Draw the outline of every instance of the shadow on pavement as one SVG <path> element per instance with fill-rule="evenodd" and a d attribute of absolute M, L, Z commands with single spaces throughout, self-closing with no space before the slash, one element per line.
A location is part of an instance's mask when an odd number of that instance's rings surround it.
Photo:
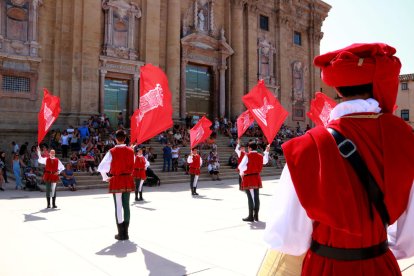
<path fill-rule="evenodd" d="M 24 214 L 25 220 L 24 218 L 24 222 L 38 221 L 43 220 L 47 220 L 46 218 L 33 215 L 34 214 Z"/>
<path fill-rule="evenodd" d="M 253 230 L 260 230 L 265 229 L 266 225 L 266 223 L 261 221 L 258 221 L 250 224 L 250 229 Z"/>
<path fill-rule="evenodd" d="M 183 276 L 181 275 L 186 275 L 186 268 L 183 266 L 179 264 L 162 257 L 142 248 L 141 249 L 145 259 L 145 263 L 147 268 L 149 272 L 148 276 L 169 275 L 177 275 Z"/>
<path fill-rule="evenodd" d="M 137 245 L 129 240 L 124 240 L 126 241 L 118 241 L 113 244 L 112 245 L 105 248 L 96 253 L 98 255 L 112 255 L 117 257 L 118 258 L 122 258 L 127 257 L 128 254 L 131 254 L 137 251 Z"/>

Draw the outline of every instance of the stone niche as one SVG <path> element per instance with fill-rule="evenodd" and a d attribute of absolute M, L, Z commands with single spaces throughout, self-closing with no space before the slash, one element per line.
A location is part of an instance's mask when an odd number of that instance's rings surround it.
<path fill-rule="evenodd" d="M 105 13 L 105 34 L 103 50 L 103 55 L 118 58 L 133 60 L 137 60 L 139 56 L 135 43 L 135 39 L 136 19 L 140 19 L 142 14 L 139 7 L 133 2 L 128 3 L 124 0 L 103 0 L 102 7 Z"/>
<path fill-rule="evenodd" d="M 225 115 L 225 100 L 226 96 L 225 89 L 225 72 L 227 69 L 227 57 L 233 55 L 234 51 L 226 40 L 223 27 L 219 30 L 215 27 L 214 20 L 214 0 L 194 0 L 188 10 L 183 19 L 183 27 L 181 43 L 182 50 L 181 53 L 181 84 L 180 107 L 181 105 L 180 115 L 183 119 L 186 115 L 186 68 L 188 64 L 208 66 L 211 70 L 212 74 L 211 92 L 212 110 L 212 115 L 216 117 Z"/>
<path fill-rule="evenodd" d="M 41 61 L 38 54 L 38 50 L 40 46 L 38 42 L 38 8 L 42 5 L 42 0 L 6 0 L 0 2 L 0 97 L 4 97 L 25 98 L 35 100 L 39 65 Z"/>
<path fill-rule="evenodd" d="M 105 14 L 105 20 L 104 41 L 100 58 L 100 67 L 99 71 L 100 77 L 100 91 L 99 112 L 104 112 L 104 84 L 106 78 L 112 78 L 129 81 L 128 101 L 133 102 L 129 108 L 128 113 L 132 113 L 138 106 L 139 68 L 145 64 L 139 60 L 139 54 L 136 43 L 138 39 L 135 34 L 138 27 L 138 21 L 142 15 L 141 10 L 136 3 L 123 0 L 102 0 L 102 7 Z"/>

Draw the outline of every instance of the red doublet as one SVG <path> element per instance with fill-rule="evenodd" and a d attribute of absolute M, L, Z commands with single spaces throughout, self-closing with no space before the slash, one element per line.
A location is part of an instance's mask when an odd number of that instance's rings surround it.
<path fill-rule="evenodd" d="M 283 145 L 287 163 L 298 198 L 310 218 L 314 221 L 312 239 L 321 244 L 339 248 L 355 248 L 370 247 L 386 240 L 387 236 L 386 232 L 376 209 L 372 206 L 374 217 L 370 218 L 370 208 L 364 188 L 349 162 L 340 155 L 332 135 L 324 127 L 316 127 L 300 137 L 291 140 Z M 412 167 L 414 163 L 414 137 L 411 129 L 400 119 L 390 114 L 384 114 L 377 118 L 351 118 L 357 115 L 371 115 L 366 113 L 361 113 L 343 117 L 330 123 L 328 126 L 338 131 L 347 138 L 354 142 L 362 158 L 384 194 L 384 201 L 390 216 L 390 224 L 394 223 L 406 209 L 410 192 L 414 177 Z M 401 275 L 397 262 L 390 250 L 381 256 L 365 260 L 351 261 L 341 261 L 320 256 L 309 250 L 303 262 L 302 275 L 352 275 L 356 276 L 369 275 Z"/>
<path fill-rule="evenodd" d="M 132 174 L 134 167 L 134 153 L 132 149 L 126 146 L 124 147 L 115 147 L 110 150 L 112 157 L 110 172 L 111 176 L 109 183 L 109 193 L 115 193 L 130 192 L 135 190 L 135 188 Z"/>
<path fill-rule="evenodd" d="M 43 177 L 44 182 L 49 183 L 54 183 L 59 181 L 58 168 L 58 160 L 57 158 L 51 159 L 52 158 L 47 158 Z"/>
<path fill-rule="evenodd" d="M 253 189 L 262 188 L 262 183 L 260 175 L 261 170 L 262 172 L 263 162 L 263 155 L 260 154 L 256 152 L 250 152 L 246 154 L 246 155 L 248 159 L 247 168 L 244 172 L 244 175 L 242 181 L 241 188 L 242 190 Z"/>
<path fill-rule="evenodd" d="M 197 155 L 193 155 L 192 158 L 193 162 L 189 164 L 189 174 L 192 175 L 200 175 L 200 155 L 196 154 Z"/>
<path fill-rule="evenodd" d="M 145 180 L 146 178 L 146 170 L 145 168 L 146 160 L 144 156 L 136 156 L 135 158 L 134 169 L 133 174 L 134 178 Z"/>

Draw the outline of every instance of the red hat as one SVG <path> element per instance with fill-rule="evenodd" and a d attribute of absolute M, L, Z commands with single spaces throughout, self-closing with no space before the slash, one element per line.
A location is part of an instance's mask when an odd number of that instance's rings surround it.
<path fill-rule="evenodd" d="M 370 44 L 353 44 L 345 48 L 318 56 L 314 60 L 314 64 L 322 69 L 322 79 L 327 85 L 335 87 L 348 86 L 354 86 L 373 83 L 373 96 L 378 101 L 382 111 L 391 113 L 395 104 L 397 96 L 399 81 L 399 74 L 401 66 L 400 60 L 394 56 L 396 49 L 384 43 L 374 43 Z"/>

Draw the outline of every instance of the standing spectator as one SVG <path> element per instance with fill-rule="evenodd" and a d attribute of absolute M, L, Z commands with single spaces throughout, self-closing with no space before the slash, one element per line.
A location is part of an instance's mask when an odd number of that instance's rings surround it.
<path fill-rule="evenodd" d="M 118 126 L 124 126 L 124 119 L 123 114 L 124 113 L 120 112 L 119 113 L 117 116 Z"/>
<path fill-rule="evenodd" d="M 19 157 L 19 156 L 16 152 L 13 156 L 12 163 L 13 172 L 16 180 L 15 179 L 16 183 L 15 189 L 23 189 L 22 185 L 21 174 L 21 166 L 24 167 L 25 165 Z"/>
<path fill-rule="evenodd" d="M 44 175 L 43 176 L 43 180 L 46 185 L 46 190 L 47 208 L 51 208 L 50 201 L 51 196 L 52 198 L 52 207 L 57 209 L 56 202 L 56 186 L 59 179 L 59 173 L 65 169 L 63 165 L 60 160 L 55 157 L 55 150 L 50 150 L 48 157 L 42 157 L 41 155 L 40 148 L 38 148 L 38 155 L 39 157 L 38 162 L 45 165 Z"/>
<path fill-rule="evenodd" d="M 180 148 L 176 146 L 178 145 L 173 145 L 171 152 L 172 154 L 172 171 L 178 171 L 178 161 L 180 153 Z"/>
<path fill-rule="evenodd" d="M 163 166 L 163 172 L 167 171 L 168 172 L 170 171 L 170 167 L 172 158 L 172 150 L 170 146 L 170 143 L 169 143 L 165 145 L 163 149 L 163 157 L 164 161 Z"/>
<path fill-rule="evenodd" d="M 12 153 L 15 154 L 17 153 L 18 155 L 19 151 L 19 145 L 14 141 L 13 140 L 11 144 L 12 148 Z"/>
<path fill-rule="evenodd" d="M 72 191 L 76 191 L 76 181 L 74 175 L 74 171 L 73 171 L 71 163 L 67 163 L 64 170 L 62 172 L 62 176 L 61 181 L 62 179 L 62 184 L 66 187 L 70 187 L 68 188 Z"/>
<path fill-rule="evenodd" d="M 66 130 L 64 130 L 60 138 L 60 142 L 62 151 L 62 158 L 68 158 L 69 140 L 70 139 L 69 135 Z"/>
<path fill-rule="evenodd" d="M 192 119 L 190 115 L 187 113 L 186 114 L 185 120 L 186 128 L 186 129 L 190 129 L 191 127 L 191 123 Z"/>
<path fill-rule="evenodd" d="M 263 165 L 267 164 L 268 160 L 269 151 L 270 145 L 267 146 L 264 156 L 257 152 L 257 144 L 253 142 L 248 144 L 248 153 L 245 154 L 238 167 L 242 181 L 241 185 L 241 189 L 246 191 L 248 201 L 249 213 L 248 217 L 241 219 L 244 221 L 252 222 L 253 221 L 259 221 L 259 215 L 258 217 L 260 206 L 259 189 L 262 188 L 262 183 L 260 175 Z"/>
<path fill-rule="evenodd" d="M 197 148 L 193 148 L 191 154 L 187 157 L 187 162 L 189 165 L 190 183 L 190 187 L 192 195 L 200 195 L 196 192 L 197 188 L 197 184 L 200 173 L 200 169 L 202 165 L 202 159 L 198 153 L 198 152 Z"/>
<path fill-rule="evenodd" d="M 4 191 L 3 186 L 4 179 L 3 174 L 3 170 L 5 166 L 5 165 L 1 159 L 0 160 L 0 191 Z"/>
<path fill-rule="evenodd" d="M 130 210 L 129 206 L 130 192 L 135 191 L 134 182 L 132 174 L 134 167 L 134 151 L 125 145 L 126 135 L 125 130 L 118 130 L 115 135 L 117 144 L 115 147 L 108 151 L 99 165 L 98 170 L 101 173 L 103 181 L 109 181 L 109 193 L 112 193 L 115 205 L 115 210 L 118 233 L 114 238 L 118 240 L 129 240 L 128 230 L 130 221 Z M 107 176 L 110 172 L 111 177 Z"/>
<path fill-rule="evenodd" d="M 71 151 L 79 151 L 80 149 L 80 134 L 78 129 L 75 129 L 70 140 L 70 145 Z"/>
<path fill-rule="evenodd" d="M 84 121 L 82 126 L 79 127 L 78 130 L 80 134 L 80 142 L 84 142 L 84 140 L 89 138 L 90 136 L 90 134 L 87 122 L 85 121 Z"/>
<path fill-rule="evenodd" d="M 36 172 L 37 174 L 39 165 L 38 162 L 38 156 L 36 146 L 32 146 L 31 148 L 30 157 L 30 164 L 35 174 Z"/>
<path fill-rule="evenodd" d="M 5 183 L 9 183 L 7 177 L 7 172 L 6 157 L 6 153 L 4 152 L 0 152 L 0 161 L 2 161 L 4 165 L 3 170 L 3 175 L 4 181 Z"/>

